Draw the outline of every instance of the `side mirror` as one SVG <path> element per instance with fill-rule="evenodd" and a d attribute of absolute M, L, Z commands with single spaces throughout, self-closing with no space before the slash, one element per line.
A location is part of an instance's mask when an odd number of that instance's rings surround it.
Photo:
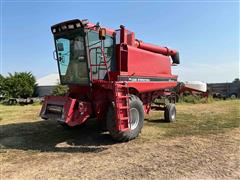
<path fill-rule="evenodd" d="M 57 60 L 56 50 L 53 51 L 53 56 L 54 60 Z"/>
<path fill-rule="evenodd" d="M 180 64 L 180 60 L 179 53 L 178 51 L 175 55 L 171 56 L 173 64 Z"/>
<path fill-rule="evenodd" d="M 106 29 L 104 28 L 100 28 L 99 33 L 99 39 L 101 40 L 105 40 L 106 36 Z"/>
<path fill-rule="evenodd" d="M 64 47 L 63 43 L 57 43 L 57 51 L 64 51 Z"/>

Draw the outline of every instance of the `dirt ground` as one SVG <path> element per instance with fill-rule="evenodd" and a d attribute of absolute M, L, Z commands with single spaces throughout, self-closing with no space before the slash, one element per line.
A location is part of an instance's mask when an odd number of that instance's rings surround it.
<path fill-rule="evenodd" d="M 43 121 L 36 117 L 40 106 L 26 107 L 15 107 L 12 111 L 4 107 L 0 107 L 0 128 L 1 132 L 0 141 L 1 148 L 0 152 L 1 172 L 1 179 L 110 179 L 240 179 L 240 133 L 239 122 L 240 118 L 239 109 L 240 101 L 222 101 L 209 104 L 181 104 L 177 106 L 178 110 L 178 117 L 177 122 L 172 124 L 164 123 L 161 113 L 155 112 L 146 117 L 144 127 L 140 136 L 136 139 L 132 141 L 124 143 L 115 143 L 111 138 L 107 132 L 102 132 L 92 121 L 83 127 L 66 130 L 52 121 Z M 8 117 L 6 113 L 21 114 L 21 116 L 15 117 Z"/>

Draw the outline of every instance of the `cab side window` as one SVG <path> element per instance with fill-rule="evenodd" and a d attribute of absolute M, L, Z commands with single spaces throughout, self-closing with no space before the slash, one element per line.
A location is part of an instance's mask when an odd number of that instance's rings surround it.
<path fill-rule="evenodd" d="M 89 32 L 88 36 L 90 55 L 91 63 L 101 65 L 99 64 L 104 64 L 104 58 L 102 57 L 102 53 L 100 48 L 96 48 L 99 47 L 101 47 L 101 41 L 99 40 L 99 36 L 97 32 L 91 31 L 93 32 Z M 105 40 L 103 42 L 104 47 L 104 51 L 109 71 L 114 69 L 113 67 L 115 66 L 114 59 L 114 42 L 112 37 L 107 35 Z M 96 66 L 92 67 L 93 78 L 99 79 L 103 79 L 106 77 L 106 73 L 107 73 L 106 67 L 102 66 Z"/>

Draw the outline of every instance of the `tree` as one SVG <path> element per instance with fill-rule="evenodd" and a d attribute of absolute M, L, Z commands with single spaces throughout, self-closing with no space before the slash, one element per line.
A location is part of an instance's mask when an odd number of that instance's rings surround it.
<path fill-rule="evenodd" d="M 235 78 L 233 82 L 233 83 L 238 82 L 240 81 L 239 78 Z"/>
<path fill-rule="evenodd" d="M 4 79 L 5 81 L 4 75 L 3 77 L 0 73 L 0 97 L 4 96 L 5 92 L 4 91 Z"/>
<path fill-rule="evenodd" d="M 13 74 L 9 73 L 9 74 L 6 78 L 5 76 L 4 85 L 4 90 L 5 94 L 7 97 L 16 98 L 23 98 L 32 97 L 33 94 L 35 89 L 36 84 L 36 80 L 32 73 L 30 72 L 16 72 Z"/>
<path fill-rule="evenodd" d="M 58 96 L 62 96 L 66 95 L 66 94 L 68 91 L 68 86 L 59 84 L 58 86 L 57 84 L 56 88 L 55 86 L 52 93 L 52 95 Z"/>

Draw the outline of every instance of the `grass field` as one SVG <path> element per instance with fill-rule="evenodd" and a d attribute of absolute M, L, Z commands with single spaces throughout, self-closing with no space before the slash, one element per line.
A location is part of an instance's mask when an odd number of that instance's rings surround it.
<path fill-rule="evenodd" d="M 182 103 L 177 105 L 177 121 L 174 123 L 164 123 L 162 112 L 151 112 L 151 114 L 146 116 L 143 130 L 138 139 L 125 143 L 115 143 L 111 138 L 107 132 L 102 132 L 91 120 L 86 126 L 69 130 L 64 129 L 54 121 L 44 121 L 39 119 L 38 114 L 40 109 L 40 105 L 19 106 L 6 106 L 0 105 L 0 141 L 1 179 L 56 179 L 95 178 L 124 179 L 128 178 L 141 179 L 156 179 L 160 178 L 169 179 L 182 179 L 186 178 L 191 179 L 225 179 L 240 178 L 239 169 L 239 147 L 240 100 L 229 100 L 227 101 L 216 101 L 206 104 L 186 104 Z"/>

